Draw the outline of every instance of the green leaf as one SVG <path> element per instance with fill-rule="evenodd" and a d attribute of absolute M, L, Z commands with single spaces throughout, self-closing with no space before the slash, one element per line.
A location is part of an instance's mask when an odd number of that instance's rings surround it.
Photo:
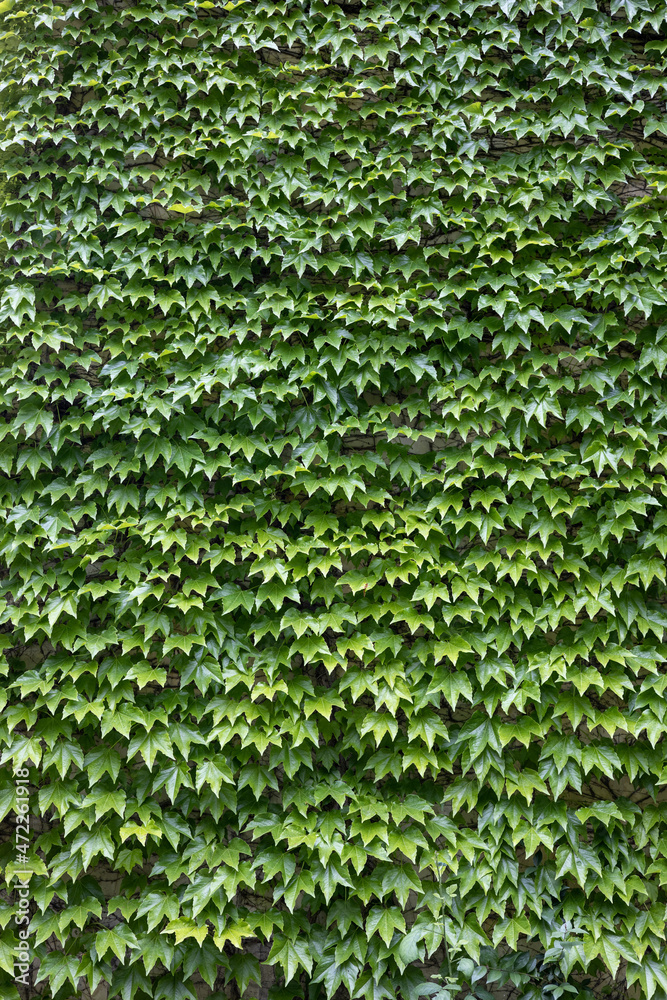
<path fill-rule="evenodd" d="M 403 916 L 397 908 L 390 908 L 386 909 L 379 907 L 372 907 L 366 920 L 366 935 L 369 940 L 377 932 L 388 947 L 391 942 L 395 931 L 401 933 L 405 933 L 405 921 Z"/>

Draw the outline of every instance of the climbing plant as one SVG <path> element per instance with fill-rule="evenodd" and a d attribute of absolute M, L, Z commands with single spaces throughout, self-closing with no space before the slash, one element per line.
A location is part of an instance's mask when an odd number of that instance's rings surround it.
<path fill-rule="evenodd" d="M 3 187 L 0 199 L 0 468 L 2 844 L 2 998 L 181 1000 L 196 997 L 331 1000 L 645 997 L 666 1000 L 667 807 L 666 586 L 667 145 L 665 4 L 659 0 L 284 0 L 79 0 L 5 3 L 0 6 Z M 31 835 L 17 835 L 27 808 Z"/>
<path fill-rule="evenodd" d="M 16 42 L 23 32 L 25 25 L 24 19 L 20 17 L 14 17 L 10 23 L 5 20 L 5 15 L 10 12 L 13 5 L 13 0 L 0 0 L 0 59 L 7 56 Z M 0 115 L 3 119 L 15 112 L 20 90 L 14 76 L 10 75 L 0 81 Z M 8 178 L 5 165 L 10 156 L 7 150 L 3 149 L 0 153 L 0 200 L 5 199 L 11 190 L 11 183 Z"/>

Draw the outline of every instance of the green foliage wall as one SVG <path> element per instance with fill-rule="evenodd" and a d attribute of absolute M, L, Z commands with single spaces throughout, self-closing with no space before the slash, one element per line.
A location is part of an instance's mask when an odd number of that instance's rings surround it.
<path fill-rule="evenodd" d="M 7 16 L 11 11 L 15 0 L 0 0 L 0 65 L 4 66 L 4 60 L 12 55 L 12 51 L 26 27 L 25 19 L 21 17 L 14 17 L 8 20 Z M 6 116 L 16 112 L 16 105 L 20 95 L 20 91 L 14 73 L 0 75 L 0 120 L 4 120 Z M 12 184 L 7 175 L 7 161 L 12 158 L 7 149 L 3 148 L 0 152 L 0 203 L 4 200 L 12 190 Z M 1 253 L 6 249 L 4 245 L 0 251 Z"/>
<path fill-rule="evenodd" d="M 31 848 L 18 859 L 8 822 L 1 853 L 8 889 L 1 901 L 3 997 L 182 999 L 197 996 L 419 1000 L 436 992 L 519 997 L 667 996 L 665 937 L 667 858 L 665 610 L 667 396 L 665 8 L 664 0 L 386 0 L 382 2 L 155 0 L 4 5 L 3 32 L 25 26 L 1 51 L 0 81 L 21 86 L 0 141 L 12 187 L 2 205 L 0 497 L 4 666 L 0 805 L 12 817 L 16 772 L 30 773 Z M 32 967 L 17 987 L 12 976 L 16 874 L 29 866 Z"/>

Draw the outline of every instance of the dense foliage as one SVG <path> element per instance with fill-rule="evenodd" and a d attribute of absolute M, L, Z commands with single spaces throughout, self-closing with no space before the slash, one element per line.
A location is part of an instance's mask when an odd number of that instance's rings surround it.
<path fill-rule="evenodd" d="M 401 998 L 508 995 L 531 999 L 615 995 L 667 998 L 666 490 L 666 6 L 663 0 L 344 0 L 201 0 L 75 0 L 54 4 L 3 2 L 0 80 L 6 98 L 0 149 L 11 183 L 2 203 L 0 498 L 2 506 L 2 815 L 12 817 L 16 772 L 30 772 L 32 846 L 18 861 L 7 822 L 1 852 L 8 889 L 1 898 L 3 997 L 100 998 Z M 31 972 L 14 986 L 16 874 L 30 865 Z"/>

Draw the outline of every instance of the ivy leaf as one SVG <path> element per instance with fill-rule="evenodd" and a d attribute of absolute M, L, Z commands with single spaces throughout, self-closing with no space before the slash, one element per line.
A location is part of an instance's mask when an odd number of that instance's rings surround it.
<path fill-rule="evenodd" d="M 95 783 L 106 773 L 110 775 L 113 781 L 116 781 L 120 769 L 121 761 L 120 754 L 112 747 L 103 747 L 105 746 L 91 750 L 85 755 L 84 766 L 92 782 Z"/>
<path fill-rule="evenodd" d="M 405 933 L 405 921 L 403 916 L 397 908 L 390 908 L 386 909 L 379 907 L 373 907 L 369 912 L 366 922 L 366 934 L 369 941 L 376 931 L 377 931 L 384 942 L 388 947 L 391 942 L 395 931 L 401 933 Z"/>

